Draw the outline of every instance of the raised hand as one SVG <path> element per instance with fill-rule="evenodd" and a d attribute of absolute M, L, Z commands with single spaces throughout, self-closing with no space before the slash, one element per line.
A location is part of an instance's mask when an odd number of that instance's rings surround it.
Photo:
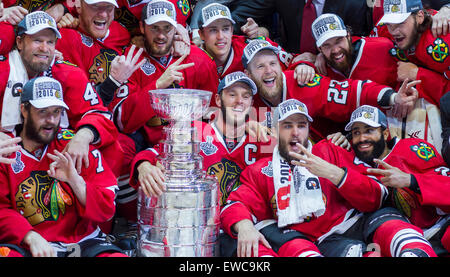
<path fill-rule="evenodd" d="M 180 58 L 168 67 L 158 80 L 156 82 L 156 88 L 161 89 L 166 88 L 173 84 L 173 83 L 177 83 L 181 82 L 184 78 L 183 76 L 183 72 L 179 72 L 182 70 L 191 67 L 195 65 L 194 63 L 182 64 L 181 64 L 187 56 L 187 53 Z"/>
<path fill-rule="evenodd" d="M 380 180 L 385 186 L 396 188 L 401 188 L 410 186 L 411 175 L 402 171 L 399 169 L 383 161 L 378 159 L 373 159 L 378 165 L 383 167 L 385 169 L 377 168 L 378 169 L 371 168 L 366 171 L 369 173 L 375 174 L 383 176 Z"/>
<path fill-rule="evenodd" d="M 110 76 L 123 85 L 133 73 L 133 72 L 139 68 L 145 63 L 145 59 L 143 59 L 139 62 L 138 62 L 141 55 L 143 51 L 143 48 L 139 48 L 139 49 L 135 55 L 134 54 L 136 47 L 135 45 L 132 45 L 126 57 L 125 55 L 116 56 L 111 63 Z"/>

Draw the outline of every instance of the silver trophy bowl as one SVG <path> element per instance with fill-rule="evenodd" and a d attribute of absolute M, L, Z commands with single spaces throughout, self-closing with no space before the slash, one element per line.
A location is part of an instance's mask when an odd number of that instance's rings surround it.
<path fill-rule="evenodd" d="M 164 89 L 150 91 L 152 106 L 158 116 L 170 123 L 164 129 L 165 139 L 160 142 L 162 151 L 157 159 L 165 168 L 165 184 L 166 189 L 160 197 L 147 197 L 139 188 L 138 205 L 138 239 L 137 252 L 138 256 L 155 257 L 205 257 L 218 256 L 219 217 L 220 209 L 218 197 L 218 182 L 216 178 L 207 175 L 203 168 L 203 157 L 199 155 L 199 141 L 197 141 L 197 129 L 193 126 L 192 122 L 201 118 L 208 108 L 212 93 L 207 91 L 187 89 Z"/>
<path fill-rule="evenodd" d="M 161 89 L 159 90 L 154 90 L 150 91 L 150 94 L 152 102 L 152 107 L 158 116 L 163 119 L 170 121 L 192 121 L 197 120 L 203 116 L 209 106 L 212 94 L 211 92 L 202 90 L 186 89 Z"/>

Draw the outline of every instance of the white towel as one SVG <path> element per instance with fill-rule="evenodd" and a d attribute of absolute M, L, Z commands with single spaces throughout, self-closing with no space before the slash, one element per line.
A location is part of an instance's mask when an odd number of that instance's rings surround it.
<path fill-rule="evenodd" d="M 18 50 L 14 50 L 9 53 L 10 74 L 9 72 L 8 82 L 4 93 L 3 100 L 4 105 L 3 105 L 1 117 L 1 128 L 7 131 L 13 131 L 15 126 L 22 123 L 20 115 L 20 94 L 24 86 L 29 80 L 27 72 L 24 66 L 20 55 Z"/>
<path fill-rule="evenodd" d="M 288 225 L 300 223 L 313 216 L 318 217 L 324 214 L 325 210 L 325 204 L 323 200 L 321 187 L 318 177 L 310 173 L 306 168 L 299 166 L 295 166 L 293 170 L 285 159 L 279 155 L 278 145 L 276 145 L 273 152 L 273 161 L 272 159 L 274 184 L 277 203 L 278 227 L 284 227 Z M 313 147 L 309 141 L 308 149 L 310 150 Z"/>

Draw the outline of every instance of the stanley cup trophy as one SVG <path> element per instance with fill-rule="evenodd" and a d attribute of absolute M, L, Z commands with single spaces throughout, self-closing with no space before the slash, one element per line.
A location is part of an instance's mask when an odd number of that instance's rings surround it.
<path fill-rule="evenodd" d="M 218 202 L 218 183 L 215 177 L 207 176 L 202 166 L 203 158 L 199 154 L 199 141 L 196 141 L 197 131 L 192 122 L 201 118 L 209 105 L 212 93 L 207 91 L 184 89 L 164 89 L 150 91 L 152 106 L 158 116 L 163 119 L 168 121 L 169 125 L 164 128 L 165 139 L 161 141 L 163 152 L 156 158 L 165 168 L 165 181 L 166 191 L 159 197 L 147 197 L 139 188 L 138 203 L 138 235 L 137 255 L 147 257 L 209 257 L 218 256 L 219 216 L 220 208 Z"/>

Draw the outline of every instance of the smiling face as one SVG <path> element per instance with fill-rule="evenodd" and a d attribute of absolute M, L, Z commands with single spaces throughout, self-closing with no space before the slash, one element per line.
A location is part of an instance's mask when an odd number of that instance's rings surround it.
<path fill-rule="evenodd" d="M 306 116 L 301 114 L 294 114 L 284 119 L 278 123 L 278 129 L 279 143 L 278 148 L 281 156 L 285 159 L 290 162 L 291 158 L 289 154 L 290 151 L 298 153 L 300 150 L 296 144 L 298 143 L 304 146 L 304 147 L 308 147 L 309 126 L 309 122 Z"/>
<path fill-rule="evenodd" d="M 32 35 L 24 35 L 16 37 L 16 41 L 17 47 L 19 51 L 24 65 L 28 73 L 29 77 L 33 77 L 42 72 L 48 69 L 54 57 L 56 41 L 57 41 L 56 35 L 54 31 L 50 29 L 44 29 L 37 33 Z"/>
<path fill-rule="evenodd" d="M 347 72 L 351 69 L 352 65 L 352 48 L 351 39 L 349 35 L 345 36 L 331 38 L 327 40 L 323 43 L 319 49 L 324 56 L 328 64 L 335 69 L 341 72 Z"/>
<path fill-rule="evenodd" d="M 207 52 L 216 60 L 221 64 L 225 63 L 230 51 L 231 47 L 232 38 L 233 32 L 233 28 L 231 20 L 221 18 L 215 21 L 200 30 L 200 38 L 204 41 L 204 45 Z"/>
<path fill-rule="evenodd" d="M 359 122 L 355 122 L 352 126 L 351 132 L 352 136 L 352 147 L 354 151 L 356 156 L 361 160 L 370 165 L 374 165 L 373 159 L 376 158 L 377 159 L 383 157 L 387 154 L 388 150 L 386 143 L 386 140 L 389 134 L 387 129 L 382 131 L 381 127 L 372 127 L 364 123 Z"/>
<path fill-rule="evenodd" d="M 102 2 L 90 5 L 86 3 L 82 0 L 80 0 L 80 6 L 76 9 L 80 15 L 80 26 L 82 30 L 83 30 L 91 36 L 96 39 L 100 39 L 105 37 L 114 18 L 114 13 L 115 9 L 114 5 L 110 3 Z"/>
<path fill-rule="evenodd" d="M 259 95 L 265 99 L 270 101 L 274 99 L 280 101 L 281 96 L 283 87 L 283 79 L 282 70 L 279 62 L 278 57 L 273 51 L 269 50 L 263 50 L 258 53 L 254 57 L 249 64 L 247 69 L 245 71 L 248 76 L 254 81 L 257 87 Z M 277 103 L 271 103 L 274 104 L 279 104 Z"/>
<path fill-rule="evenodd" d="M 174 38 L 176 30 L 174 26 L 171 23 L 164 21 L 157 22 L 151 25 L 148 25 L 141 21 L 140 24 L 140 28 L 145 37 L 145 46 L 148 53 L 152 56 L 156 57 L 160 57 L 168 55 L 173 45 Z"/>
<path fill-rule="evenodd" d="M 246 118 L 249 113 L 252 106 L 252 92 L 249 86 L 241 82 L 237 82 L 224 89 L 221 93 L 216 95 L 216 101 L 217 105 L 221 108 L 222 117 L 226 124 L 230 126 L 242 126 L 245 122 Z"/>

